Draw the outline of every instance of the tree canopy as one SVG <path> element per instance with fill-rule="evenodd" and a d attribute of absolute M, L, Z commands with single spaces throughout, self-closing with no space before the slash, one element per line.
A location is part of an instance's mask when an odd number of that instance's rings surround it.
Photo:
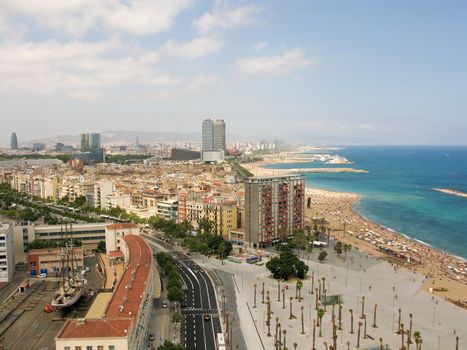
<path fill-rule="evenodd" d="M 309 267 L 293 253 L 291 249 L 283 249 L 278 257 L 274 257 L 269 261 L 266 264 L 267 269 L 273 274 L 274 278 L 280 278 L 286 280 L 291 276 L 296 276 L 301 279 L 303 279 L 308 271 Z"/>

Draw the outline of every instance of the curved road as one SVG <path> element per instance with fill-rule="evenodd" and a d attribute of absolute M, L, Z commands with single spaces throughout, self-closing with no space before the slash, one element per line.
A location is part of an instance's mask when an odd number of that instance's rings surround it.
<path fill-rule="evenodd" d="M 182 320 L 181 329 L 181 340 L 187 350 L 216 350 L 216 334 L 222 332 L 215 291 L 212 281 L 202 268 L 184 254 L 176 250 L 171 246 L 160 240 L 149 236 L 145 236 L 149 242 L 156 243 L 161 246 L 175 258 L 177 266 L 186 288 L 184 295 L 186 307 L 181 309 Z M 210 320 L 205 320 L 204 315 L 210 315 Z"/>
<path fill-rule="evenodd" d="M 216 334 L 222 332 L 214 287 L 211 280 L 203 269 L 184 255 L 180 253 L 175 253 L 174 256 L 177 261 L 177 266 L 186 287 L 185 294 L 185 299 L 186 307 L 182 309 L 182 322 L 181 337 L 187 350 L 216 350 Z M 204 315 L 209 315 L 211 320 L 205 320 Z"/>

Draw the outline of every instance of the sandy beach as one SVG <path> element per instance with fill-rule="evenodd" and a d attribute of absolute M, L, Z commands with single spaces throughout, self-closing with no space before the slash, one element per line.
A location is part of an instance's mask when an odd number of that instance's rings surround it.
<path fill-rule="evenodd" d="M 330 235 L 346 243 L 351 244 L 353 248 L 367 253 L 373 256 L 384 258 L 393 263 L 395 269 L 403 268 L 418 272 L 426 277 L 422 286 L 423 290 L 431 292 L 467 309 L 467 262 L 459 258 L 447 254 L 439 250 L 407 237 L 375 223 L 362 216 L 354 210 L 354 205 L 360 198 L 357 194 L 329 191 L 311 188 L 306 188 L 306 195 L 311 198 L 311 207 L 306 209 L 307 219 L 311 222 L 312 218 L 325 218 L 329 223 Z M 257 176 L 268 176 L 272 175 L 269 170 L 262 167 L 266 164 L 244 164 L 245 167 Z"/>

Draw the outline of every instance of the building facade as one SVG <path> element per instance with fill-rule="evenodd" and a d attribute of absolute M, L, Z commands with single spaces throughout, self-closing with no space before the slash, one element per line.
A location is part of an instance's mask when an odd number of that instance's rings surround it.
<path fill-rule="evenodd" d="M 10 145 L 12 150 L 14 150 L 18 149 L 18 143 L 17 136 L 15 132 L 14 131 L 11 135 L 11 145 Z"/>
<path fill-rule="evenodd" d="M 209 151 L 214 149 L 214 122 L 210 119 L 205 119 L 202 124 L 202 151 Z"/>
<path fill-rule="evenodd" d="M 0 282 L 7 283 L 11 281 L 15 270 L 14 250 L 13 241 L 13 224 L 4 224 L 0 223 Z"/>
<path fill-rule="evenodd" d="M 305 212 L 305 189 L 304 178 L 301 174 L 294 176 L 282 176 L 263 178 L 251 177 L 245 183 L 245 241 L 254 247 L 268 245 L 285 240 L 295 232 L 304 228 Z"/>
<path fill-rule="evenodd" d="M 41 272 L 51 276 L 58 276 L 64 267 L 65 261 L 63 261 L 64 253 L 64 248 L 46 248 L 42 249 L 35 249 L 29 250 L 27 256 L 28 274 L 32 277 L 39 275 Z M 75 271 L 79 271 L 84 268 L 83 251 L 79 246 L 73 249 L 74 257 L 67 262 Z"/>
<path fill-rule="evenodd" d="M 123 223 L 119 224 L 115 224 L 109 225 L 105 227 L 105 234 L 106 250 L 107 252 L 122 251 L 124 243 L 123 238 L 124 237 L 129 234 L 138 235 L 140 234 L 140 230 L 138 226 L 134 224 L 130 223 Z"/>
<path fill-rule="evenodd" d="M 212 222 L 213 224 L 212 234 L 221 236 L 228 239 L 231 230 L 237 229 L 237 203 L 234 201 L 223 199 L 219 199 L 211 197 L 205 199 L 203 206 L 203 216 Z"/>
<path fill-rule="evenodd" d="M 216 150 L 220 150 L 225 151 L 226 149 L 226 127 L 225 123 L 223 119 L 217 119 L 214 124 L 214 149 Z"/>

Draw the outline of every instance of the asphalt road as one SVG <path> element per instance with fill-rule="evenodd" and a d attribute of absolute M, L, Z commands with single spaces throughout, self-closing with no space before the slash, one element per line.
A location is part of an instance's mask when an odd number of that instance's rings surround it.
<path fill-rule="evenodd" d="M 177 262 L 177 266 L 184 282 L 187 288 L 185 292 L 185 299 L 186 307 L 182 309 L 182 320 L 181 337 L 184 342 L 186 349 L 207 350 L 216 350 L 216 334 L 222 332 L 214 287 L 210 279 L 204 270 L 191 260 L 179 253 L 174 253 Z M 209 315 L 210 319 L 206 320 L 204 315 Z"/>
<path fill-rule="evenodd" d="M 187 350 L 216 350 L 216 334 L 222 332 L 218 308 L 214 286 L 206 272 L 188 257 L 163 241 L 156 239 L 152 239 L 153 241 L 167 249 L 174 257 L 181 276 L 186 287 L 185 296 L 185 301 L 186 307 L 181 309 L 182 318 L 181 331 L 181 340 Z M 211 320 L 205 320 L 205 315 L 209 315 Z"/>

